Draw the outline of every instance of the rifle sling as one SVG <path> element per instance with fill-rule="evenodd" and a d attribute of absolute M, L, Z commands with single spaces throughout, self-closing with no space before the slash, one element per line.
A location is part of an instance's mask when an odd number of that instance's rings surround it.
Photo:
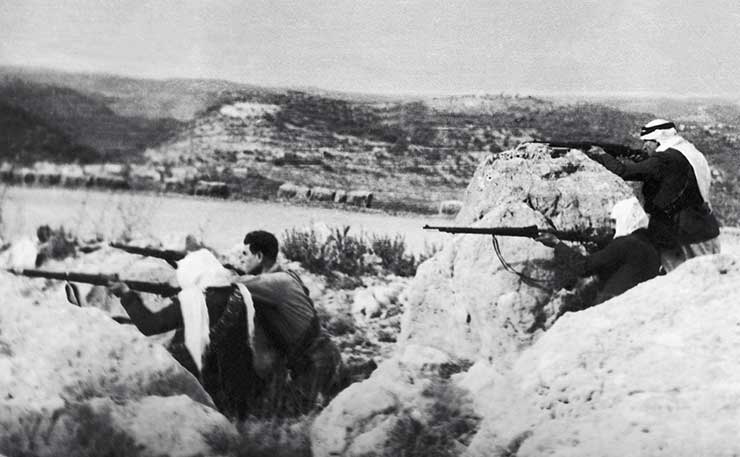
<path fill-rule="evenodd" d="M 542 289 L 551 292 L 553 290 L 545 286 L 546 282 L 526 275 L 523 273 L 516 270 L 503 258 L 498 241 L 495 235 L 492 235 L 492 242 L 495 253 L 504 269 L 518 276 L 525 284 Z"/>

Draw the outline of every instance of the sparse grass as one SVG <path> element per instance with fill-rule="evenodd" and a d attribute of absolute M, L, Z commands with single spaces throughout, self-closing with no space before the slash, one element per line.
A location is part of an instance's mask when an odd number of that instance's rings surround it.
<path fill-rule="evenodd" d="M 373 235 L 371 242 L 371 248 L 372 252 L 379 256 L 384 268 L 400 276 L 412 276 L 415 272 L 417 264 L 416 256 L 407 254 L 405 240 L 400 234 L 394 237 Z"/>
<path fill-rule="evenodd" d="M 43 225 L 37 228 L 37 237 L 40 243 L 41 243 L 36 263 L 39 265 L 50 259 L 60 260 L 75 255 L 77 249 L 78 241 L 76 237 L 68 230 L 61 226 L 56 229 L 52 229 L 49 225 Z"/>
<path fill-rule="evenodd" d="M 401 455 L 407 457 L 419 457 L 434 456 L 445 457 L 459 456 L 470 442 L 477 431 L 481 418 L 474 413 L 470 399 L 465 391 L 455 386 L 449 381 L 442 379 L 435 379 L 421 394 L 432 400 L 424 422 L 409 416 L 403 416 L 390 436 L 389 447 L 395 451 L 396 455 Z"/>
<path fill-rule="evenodd" d="M 339 228 L 333 228 L 330 235 L 323 242 L 315 230 L 289 230 L 284 233 L 281 245 L 282 252 L 288 259 L 300 262 L 308 271 L 326 276 L 333 281 L 333 285 L 346 285 L 355 286 L 359 276 L 378 273 L 377 266 L 372 260 L 373 255 L 378 257 L 383 271 L 400 276 L 413 276 L 419 263 L 435 253 L 437 247 L 427 248 L 427 252 L 417 257 L 407 253 L 405 239 L 401 236 L 373 236 L 369 238 L 362 235 L 356 236 L 349 233 L 350 226 Z"/>
<path fill-rule="evenodd" d="M 117 428 L 112 422 L 110 409 L 95 411 L 87 404 L 68 404 L 48 416 L 35 412 L 20 418 L 17 426 L 11 430 L 6 430 L 0 438 L 0 453 L 13 457 L 32 457 L 41 454 L 51 457 L 73 456 L 86 457 L 136 457 L 142 455 L 143 447 L 137 444 L 131 436 Z"/>
<path fill-rule="evenodd" d="M 232 457 L 311 457 L 310 428 L 316 413 L 295 418 L 262 418 L 250 417 L 237 424 L 238 436 L 235 437 L 221 429 L 216 428 L 204 435 L 204 439 L 215 453 Z"/>
<path fill-rule="evenodd" d="M 342 312 L 334 314 L 327 312 L 323 307 L 317 307 L 317 313 L 326 330 L 333 336 L 340 336 L 355 333 L 357 329 L 356 330 L 354 319 L 348 312 Z"/>

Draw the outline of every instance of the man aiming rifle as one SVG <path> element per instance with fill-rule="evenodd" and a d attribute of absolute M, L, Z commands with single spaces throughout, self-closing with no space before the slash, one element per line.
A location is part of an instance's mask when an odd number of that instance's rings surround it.
<path fill-rule="evenodd" d="M 544 233 L 535 239 L 544 245 L 554 248 L 556 260 L 563 262 L 575 275 L 583 277 L 595 275 L 603 282 L 594 304 L 598 304 L 622 293 L 640 283 L 651 279 L 660 273 L 660 254 L 647 233 L 648 218 L 637 199 L 633 197 L 616 203 L 611 211 L 611 220 L 614 225 L 614 239 L 601 250 L 585 256 L 560 241 L 557 236 L 551 233 Z"/>
<path fill-rule="evenodd" d="M 489 234 L 493 236 L 495 250 L 504 268 L 520 276 L 523 281 L 535 285 L 539 282 L 516 271 L 502 259 L 495 236 L 515 236 L 532 238 L 549 247 L 555 248 L 555 259 L 562 263 L 576 275 L 583 277 L 597 275 L 602 282 L 595 304 L 600 303 L 658 275 L 660 268 L 660 256 L 647 231 L 648 218 L 635 197 L 615 203 L 611 216 L 614 226 L 610 231 L 607 241 L 607 235 L 590 236 L 577 232 L 570 232 L 542 229 L 535 226 L 486 228 L 478 227 L 437 227 L 425 226 L 424 229 L 435 229 L 450 233 Z M 577 242 L 593 242 L 599 247 L 598 251 L 585 256 L 565 244 L 561 240 Z"/>
<path fill-rule="evenodd" d="M 138 295 L 122 282 L 110 283 L 111 291 L 120 298 L 132 321 L 143 334 L 150 335 L 176 330 L 170 349 L 178 360 L 195 375 L 200 378 L 219 409 L 229 415 L 244 418 L 247 413 L 259 413 L 274 392 L 269 389 L 293 388 L 299 398 L 293 400 L 294 413 L 310 409 L 319 394 L 330 395 L 337 381 L 341 363 L 339 351 L 322 331 L 312 302 L 305 287 L 296 273 L 283 269 L 276 263 L 279 242 L 270 232 L 257 231 L 248 233 L 244 240 L 243 268 L 250 275 L 236 278 L 206 249 L 193 252 L 177 263 L 177 275 L 182 291 L 172 299 L 172 303 L 156 313 L 146 308 Z M 288 372 L 292 381 L 289 387 L 286 383 Z"/>

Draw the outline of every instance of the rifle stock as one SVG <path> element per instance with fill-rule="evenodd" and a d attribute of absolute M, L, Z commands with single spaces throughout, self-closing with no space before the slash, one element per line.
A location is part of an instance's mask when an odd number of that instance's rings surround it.
<path fill-rule="evenodd" d="M 134 280 L 119 279 L 116 275 L 95 274 L 42 270 L 38 269 L 25 269 L 17 272 L 10 270 L 15 274 L 30 277 L 53 279 L 97 285 L 107 286 L 112 282 L 119 281 L 123 282 L 132 290 L 148 293 L 152 293 L 164 296 L 169 296 L 177 294 L 181 289 L 168 283 L 162 283 Z"/>
<path fill-rule="evenodd" d="M 601 245 L 605 244 L 608 240 L 606 236 L 594 236 L 586 233 L 575 231 L 561 231 L 550 229 L 541 229 L 534 225 L 519 227 L 493 227 L 489 228 L 479 227 L 439 226 L 424 225 L 423 229 L 428 230 L 437 230 L 441 232 L 457 234 L 469 234 L 518 237 L 535 238 L 544 233 L 550 233 L 565 241 L 582 242 L 592 242 Z"/>

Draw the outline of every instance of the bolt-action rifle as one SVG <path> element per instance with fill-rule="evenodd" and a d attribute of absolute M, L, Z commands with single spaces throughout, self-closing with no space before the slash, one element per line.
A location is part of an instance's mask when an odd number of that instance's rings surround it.
<path fill-rule="evenodd" d="M 610 239 L 605 235 L 590 235 L 587 233 L 576 231 L 562 231 L 551 229 L 541 229 L 534 225 L 519 227 L 490 227 L 492 228 L 478 227 L 442 226 L 435 226 L 425 225 L 422 229 L 429 230 L 437 230 L 441 232 L 457 234 L 474 234 L 485 235 L 536 238 L 540 235 L 546 233 L 551 233 L 561 240 L 577 242 L 590 242 L 599 245 L 605 244 Z"/>
<path fill-rule="evenodd" d="M 171 296 L 177 294 L 181 289 L 168 283 L 164 283 L 135 280 L 119 279 L 117 275 L 80 273 L 59 271 L 54 271 L 35 269 L 24 269 L 19 271 L 8 270 L 15 274 L 30 277 L 44 278 L 91 284 L 96 285 L 107 286 L 113 282 L 119 281 L 123 282 L 132 290 L 149 293 L 157 294 L 163 296 Z"/>
<path fill-rule="evenodd" d="M 175 268 L 177 268 L 177 262 L 185 257 L 190 252 L 186 251 L 139 247 L 121 243 L 111 242 L 109 246 L 134 254 L 162 259 L 166 261 L 170 265 Z M 229 264 L 225 264 L 224 267 L 240 275 L 244 275 L 246 273 L 237 267 Z"/>
<path fill-rule="evenodd" d="M 488 235 L 492 235 L 492 243 L 495 253 L 504 269 L 520 277 L 522 281 L 530 285 L 542 288 L 547 288 L 542 281 L 528 276 L 522 272 L 517 270 L 504 259 L 496 236 L 506 236 L 536 238 L 540 235 L 546 233 L 550 233 L 562 240 L 568 241 L 592 243 L 601 248 L 605 246 L 611 238 L 605 235 L 590 235 L 587 233 L 575 231 L 562 231 L 551 229 L 541 229 L 534 225 L 519 227 L 494 227 L 490 228 L 478 227 L 440 226 L 435 226 L 425 225 L 423 229 L 456 234 L 467 234 Z"/>
<path fill-rule="evenodd" d="M 550 148 L 557 149 L 578 149 L 587 152 L 593 146 L 597 146 L 601 148 L 609 154 L 615 157 L 625 157 L 635 161 L 643 160 L 646 157 L 644 152 L 640 149 L 636 149 L 625 145 L 620 144 L 582 141 L 584 142 L 563 141 L 555 140 L 551 141 L 547 140 L 536 140 L 531 143 L 540 143 L 547 144 Z"/>

